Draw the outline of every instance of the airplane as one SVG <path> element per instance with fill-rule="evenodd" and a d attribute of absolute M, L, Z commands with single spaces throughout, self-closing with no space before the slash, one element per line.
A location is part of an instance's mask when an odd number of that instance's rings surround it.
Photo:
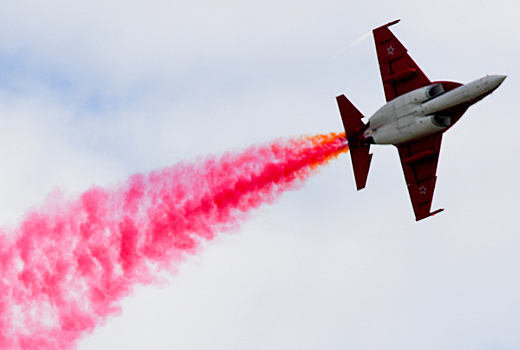
<path fill-rule="evenodd" d="M 489 75 L 464 85 L 460 83 L 448 81 L 439 81 L 431 82 L 408 54 L 407 50 L 388 28 L 401 20 L 396 20 L 373 30 L 373 33 L 383 86 L 387 103 L 372 115 L 366 124 L 362 121 L 363 115 L 343 94 L 336 97 L 349 146 L 357 190 L 361 190 L 365 187 L 372 157 L 370 150 L 370 144 L 389 144 L 397 147 L 416 221 L 432 216 L 444 210 L 440 209 L 430 212 L 436 181 L 436 171 L 443 133 L 449 129 L 459 120 L 469 107 L 493 92 L 506 79 L 505 75 Z"/>

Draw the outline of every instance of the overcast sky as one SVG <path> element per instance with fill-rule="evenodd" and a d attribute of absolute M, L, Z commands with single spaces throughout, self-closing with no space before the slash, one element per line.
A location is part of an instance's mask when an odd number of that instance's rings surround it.
<path fill-rule="evenodd" d="M 431 80 L 450 80 L 466 83 L 488 74 L 505 74 L 509 77 L 494 94 L 469 109 L 460 122 L 444 136 L 433 208 L 446 208 L 443 214 L 415 223 L 396 149 L 390 146 L 376 146 L 366 189 L 356 193 L 349 155 L 342 155 L 311 178 L 301 190 L 286 193 L 274 204 L 261 207 L 238 231 L 220 235 L 178 268 L 179 272 L 162 287 L 137 287 L 134 294 L 122 302 L 122 312 L 79 341 L 79 349 L 514 349 L 520 348 L 520 231 L 518 221 L 520 190 L 519 108 L 520 6 L 516 1 L 270 1 L 64 1 L 4 1 L 0 7 L 0 176 L 0 222 L 3 227 L 14 227 L 28 209 L 39 206 L 56 186 L 74 197 L 92 185 L 111 186 L 138 172 L 146 172 L 204 155 L 240 149 L 280 137 L 343 131 L 334 96 L 344 93 L 368 117 L 385 102 L 372 36 L 351 47 L 353 43 L 374 28 L 400 17 L 402 21 L 391 29 Z"/>

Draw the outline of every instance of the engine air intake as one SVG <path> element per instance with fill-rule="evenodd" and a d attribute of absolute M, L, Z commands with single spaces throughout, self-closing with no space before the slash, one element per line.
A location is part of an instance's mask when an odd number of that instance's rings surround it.
<path fill-rule="evenodd" d="M 430 97 L 430 99 L 440 95 L 445 92 L 443 87 L 441 83 L 438 83 L 433 85 L 428 89 L 426 94 L 429 99 Z"/>

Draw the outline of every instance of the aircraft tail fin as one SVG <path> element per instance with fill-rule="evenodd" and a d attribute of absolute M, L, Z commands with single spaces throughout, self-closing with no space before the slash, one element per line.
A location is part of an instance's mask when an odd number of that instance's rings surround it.
<path fill-rule="evenodd" d="M 372 157 L 372 154 L 369 153 L 369 145 L 350 147 L 350 151 L 354 172 L 356 183 L 357 190 L 361 190 L 365 187 L 370 165 Z"/>
<path fill-rule="evenodd" d="M 349 146 L 357 190 L 361 190 L 365 187 L 372 156 L 369 152 L 370 148 L 370 143 L 364 138 L 363 134 L 367 127 L 362 120 L 363 116 L 359 110 L 343 95 L 337 96 L 337 101 L 349 145 Z"/>

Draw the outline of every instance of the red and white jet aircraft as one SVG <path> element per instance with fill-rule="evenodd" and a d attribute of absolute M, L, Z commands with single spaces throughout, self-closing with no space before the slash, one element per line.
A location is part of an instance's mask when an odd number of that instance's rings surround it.
<path fill-rule="evenodd" d="M 336 97 L 349 145 L 357 189 L 362 190 L 365 186 L 372 156 L 369 152 L 370 144 L 391 144 L 397 146 L 416 219 L 418 221 L 444 210 L 442 208 L 430 213 L 436 179 L 436 171 L 443 133 L 455 124 L 470 106 L 493 92 L 504 80 L 507 76 L 493 75 L 484 77 L 465 85 L 448 81 L 431 82 L 408 54 L 406 49 L 388 28 L 400 21 L 396 20 L 373 30 L 380 70 L 387 102 L 364 124 L 362 120 L 363 116 L 355 106 L 343 95 Z"/>

